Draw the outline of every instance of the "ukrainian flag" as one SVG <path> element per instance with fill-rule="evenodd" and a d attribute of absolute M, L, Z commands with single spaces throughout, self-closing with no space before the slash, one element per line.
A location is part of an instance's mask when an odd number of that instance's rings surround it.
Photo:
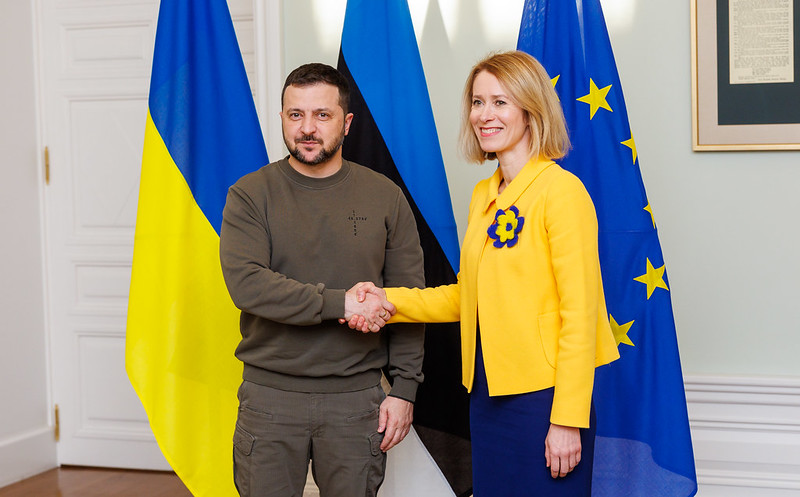
<path fill-rule="evenodd" d="M 526 0 L 517 47 L 535 56 L 548 71 L 563 107 L 573 148 L 559 163 L 582 179 L 594 202 L 599 222 L 599 251 L 609 318 L 620 351 L 620 359 L 597 370 L 594 395 L 597 423 L 592 495 L 598 497 L 642 496 L 689 497 L 698 492 L 685 395 L 668 282 L 656 226 L 641 177 L 636 147 L 629 123 L 617 69 L 599 0 Z"/>
<path fill-rule="evenodd" d="M 146 126 L 127 324 L 126 366 L 130 380 L 147 413 L 155 437 L 168 462 L 195 496 L 236 495 L 232 474 L 232 438 L 237 412 L 236 390 L 241 380 L 242 364 L 233 356 L 240 337 L 238 330 L 239 311 L 234 307 L 224 284 L 219 259 L 219 233 L 227 190 L 237 179 L 269 162 L 226 0 L 164 0 L 160 8 L 156 38 Z"/>

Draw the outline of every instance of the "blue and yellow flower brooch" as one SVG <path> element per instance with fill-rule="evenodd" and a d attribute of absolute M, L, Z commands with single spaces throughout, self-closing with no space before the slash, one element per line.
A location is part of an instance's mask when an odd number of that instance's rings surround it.
<path fill-rule="evenodd" d="M 488 228 L 487 232 L 490 238 L 494 239 L 493 245 L 497 248 L 502 248 L 503 246 L 512 247 L 518 242 L 518 236 L 522 229 L 524 224 L 524 217 L 519 216 L 519 211 L 515 206 L 511 206 L 507 211 L 498 208 L 493 224 Z"/>

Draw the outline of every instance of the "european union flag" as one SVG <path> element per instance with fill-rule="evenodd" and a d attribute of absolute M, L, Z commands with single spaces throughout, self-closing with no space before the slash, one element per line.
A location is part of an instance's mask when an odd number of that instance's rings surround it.
<path fill-rule="evenodd" d="M 600 257 L 610 321 L 620 350 L 621 359 L 597 370 L 594 398 L 597 412 L 597 436 L 594 465 L 593 496 L 692 496 L 698 491 L 683 383 L 668 282 L 655 223 L 640 174 L 636 148 L 629 123 L 614 58 L 599 0 L 526 0 L 517 47 L 537 58 L 547 69 L 563 106 L 573 148 L 560 164 L 580 178 L 593 198 L 598 216 Z"/>

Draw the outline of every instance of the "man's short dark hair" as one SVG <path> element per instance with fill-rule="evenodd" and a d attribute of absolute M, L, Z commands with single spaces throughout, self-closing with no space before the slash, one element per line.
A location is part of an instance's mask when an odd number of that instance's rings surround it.
<path fill-rule="evenodd" d="M 350 97 L 350 87 L 346 78 L 336 69 L 328 65 L 320 63 L 309 63 L 300 66 L 292 71 L 287 77 L 284 84 L 281 97 L 281 105 L 283 108 L 285 90 L 289 86 L 305 87 L 321 83 L 335 86 L 339 92 L 339 103 L 346 115 L 348 113 Z"/>

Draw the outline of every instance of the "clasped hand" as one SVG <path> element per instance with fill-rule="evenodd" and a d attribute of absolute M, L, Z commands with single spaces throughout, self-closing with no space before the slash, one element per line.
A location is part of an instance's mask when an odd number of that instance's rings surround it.
<path fill-rule="evenodd" d="M 371 282 L 359 282 L 345 293 L 345 310 L 344 319 L 338 319 L 341 324 L 347 323 L 351 329 L 359 330 L 364 333 L 371 332 L 378 332 L 396 312 L 395 306 L 386 300 L 386 293 Z"/>

